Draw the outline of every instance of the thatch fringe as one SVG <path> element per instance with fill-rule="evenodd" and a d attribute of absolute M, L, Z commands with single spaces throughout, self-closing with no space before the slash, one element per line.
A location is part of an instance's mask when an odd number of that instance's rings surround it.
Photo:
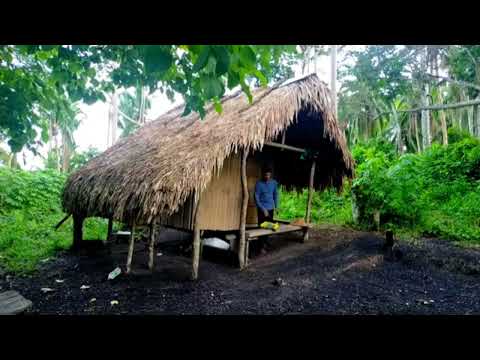
<path fill-rule="evenodd" d="M 223 100 L 223 114 L 218 114 L 210 108 L 203 121 L 194 113 L 181 118 L 183 107 L 178 107 L 142 127 L 135 133 L 120 141 L 70 176 L 64 190 L 63 205 L 66 212 L 80 212 L 87 216 L 112 216 L 117 220 L 149 223 L 152 219 L 160 215 L 169 215 L 178 210 L 190 194 L 204 191 L 214 174 L 219 173 L 226 158 L 231 154 L 247 148 L 253 150 L 262 149 L 264 142 L 272 140 L 294 121 L 299 111 L 307 104 L 322 115 L 324 123 L 324 137 L 329 138 L 343 154 L 342 175 L 352 174 L 352 159 L 348 151 L 344 135 L 339 128 L 332 110 L 330 94 L 327 86 L 313 75 L 275 89 L 262 88 L 254 91 L 254 103 L 250 104 L 241 93 Z"/>

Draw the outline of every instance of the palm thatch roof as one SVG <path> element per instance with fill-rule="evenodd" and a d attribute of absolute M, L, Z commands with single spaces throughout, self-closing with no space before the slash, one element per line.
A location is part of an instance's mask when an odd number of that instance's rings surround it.
<path fill-rule="evenodd" d="M 179 106 L 144 126 L 128 137 L 121 140 L 71 175 L 66 184 L 63 195 L 63 207 L 68 214 L 76 212 L 88 216 L 113 216 L 115 220 L 125 221 L 133 219 L 147 223 L 157 216 L 174 214 L 190 195 L 203 191 L 214 175 L 219 173 L 226 158 L 242 149 L 261 150 L 265 142 L 274 140 L 285 129 L 296 122 L 299 113 L 308 107 L 323 122 L 323 136 L 318 137 L 319 141 L 324 140 L 332 147 L 337 155 L 331 168 L 322 171 L 328 181 L 323 183 L 340 187 L 344 176 L 352 177 L 353 162 L 343 134 L 332 111 L 330 94 L 327 86 L 315 74 L 283 86 L 256 89 L 252 92 L 254 97 L 253 103 L 249 104 L 245 96 L 240 93 L 222 99 L 223 111 L 221 115 L 210 107 L 205 118 L 201 120 L 195 112 L 182 118 L 183 106 Z"/>

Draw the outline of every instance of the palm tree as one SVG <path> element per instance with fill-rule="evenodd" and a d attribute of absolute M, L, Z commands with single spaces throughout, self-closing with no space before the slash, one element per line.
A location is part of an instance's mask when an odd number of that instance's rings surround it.
<path fill-rule="evenodd" d="M 146 122 L 146 111 L 151 108 L 151 103 L 147 96 L 147 92 L 145 88 L 141 86 L 136 86 L 134 95 L 126 91 L 121 94 L 119 98 L 119 119 L 118 124 L 122 131 L 121 137 L 125 137 L 132 133 Z"/>
<path fill-rule="evenodd" d="M 70 159 L 75 146 L 73 134 L 80 124 L 79 116 L 83 114 L 77 104 L 65 100 L 65 101 L 58 103 L 55 111 L 48 114 L 50 120 L 49 127 L 49 147 L 48 166 L 63 172 L 68 172 L 69 169 Z M 59 134 L 61 137 L 61 148 L 59 145 Z"/>

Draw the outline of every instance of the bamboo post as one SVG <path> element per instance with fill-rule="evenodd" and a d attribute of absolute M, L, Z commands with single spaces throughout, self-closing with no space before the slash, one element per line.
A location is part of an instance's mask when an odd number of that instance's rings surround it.
<path fill-rule="evenodd" d="M 248 205 L 248 196 L 249 198 L 246 170 L 246 165 L 248 153 L 248 149 L 244 149 L 242 153 L 241 172 L 242 194 L 243 192 L 242 201 L 242 205 L 240 223 L 239 251 L 238 253 L 239 263 L 240 269 L 243 269 L 246 265 L 248 254 L 245 252 L 249 249 L 246 245 L 246 221 Z"/>
<path fill-rule="evenodd" d="M 81 248 L 83 237 L 83 223 L 85 218 L 83 215 L 77 214 L 73 214 L 73 242 L 72 249 L 77 250 Z"/>
<path fill-rule="evenodd" d="M 153 272 L 154 268 L 154 247 L 155 237 L 154 230 L 155 228 L 154 223 L 151 223 L 150 226 L 150 233 L 149 252 L 149 260 L 148 264 L 149 270 Z"/>
<path fill-rule="evenodd" d="M 129 244 L 127 260 L 126 268 L 128 269 L 126 270 L 127 274 L 129 274 L 131 270 L 131 264 L 133 256 L 134 249 L 135 235 L 135 222 L 133 222 Z"/>
<path fill-rule="evenodd" d="M 111 215 L 108 219 L 108 223 L 107 236 L 107 242 L 110 241 L 112 233 L 113 225 L 113 218 Z"/>
<path fill-rule="evenodd" d="M 316 166 L 316 162 L 314 159 L 312 162 L 310 174 L 308 193 L 305 221 L 308 224 L 310 224 L 311 218 L 311 207 L 314 189 L 314 179 Z M 308 227 L 304 232 L 304 236 L 303 241 L 306 242 L 308 241 Z"/>
<path fill-rule="evenodd" d="M 200 196 L 195 204 L 194 219 L 193 238 L 192 261 L 192 271 L 191 276 L 192 280 L 196 280 L 198 277 L 199 268 L 201 239 L 199 219 L 199 214 Z"/>
<path fill-rule="evenodd" d="M 475 132 L 475 136 L 480 137 L 480 107 L 477 105 L 475 105 L 474 108 L 474 120 Z"/>

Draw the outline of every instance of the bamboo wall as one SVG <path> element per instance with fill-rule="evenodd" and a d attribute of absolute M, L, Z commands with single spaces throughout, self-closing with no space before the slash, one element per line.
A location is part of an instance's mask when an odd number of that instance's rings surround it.
<path fill-rule="evenodd" d="M 210 183 L 202 194 L 199 211 L 199 222 L 201 230 L 217 230 L 221 231 L 238 230 L 240 225 L 240 217 L 242 197 L 240 172 L 241 164 L 240 155 L 235 154 L 225 160 L 222 170 L 219 175 L 213 177 Z M 261 168 L 258 162 L 255 158 L 249 158 L 247 162 L 247 180 L 249 192 L 249 201 L 247 215 L 247 224 L 257 224 L 257 212 L 254 200 L 254 190 L 255 184 L 261 175 Z M 177 213 L 169 217 L 160 217 L 159 224 L 185 230 L 193 230 L 193 205 L 192 198 L 189 198 Z"/>
<path fill-rule="evenodd" d="M 219 176 L 215 176 L 202 194 L 199 211 L 199 221 L 201 229 L 216 230 L 235 230 L 239 229 L 240 223 L 241 201 L 242 201 L 240 169 L 241 164 L 239 155 L 234 155 L 225 160 L 223 167 Z"/>

